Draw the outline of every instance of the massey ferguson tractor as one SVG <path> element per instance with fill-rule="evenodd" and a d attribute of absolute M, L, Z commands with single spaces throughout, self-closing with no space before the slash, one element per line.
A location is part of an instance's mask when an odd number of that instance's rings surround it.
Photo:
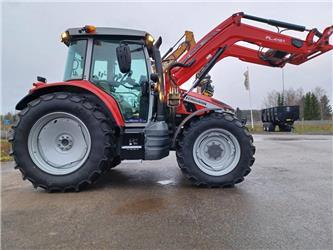
<path fill-rule="evenodd" d="M 16 168 L 20 170 L 24 179 L 28 179 L 35 188 L 40 187 L 50 191 L 77 191 L 94 182 L 102 175 L 125 159 L 157 160 L 168 156 L 170 151 L 175 151 L 179 167 L 186 177 L 196 186 L 217 187 L 233 186 L 243 181 L 250 172 L 254 161 L 255 149 L 252 138 L 245 126 L 235 115 L 232 107 L 212 97 L 214 90 L 209 72 L 217 62 L 227 57 L 236 57 L 243 61 L 273 67 L 284 67 L 287 63 L 297 65 L 301 64 L 332 49 L 329 38 L 333 31 L 333 26 L 327 27 L 322 33 L 317 30 L 294 24 L 252 16 L 241 12 L 233 15 L 216 27 L 196 43 L 191 31 L 185 32 L 185 40 L 176 49 L 176 45 L 169 49 L 165 55 L 160 55 L 161 37 L 156 40 L 146 31 L 112 28 L 103 28 L 90 25 L 79 28 L 71 28 L 61 34 L 62 41 L 68 48 L 68 54 L 63 81 L 49 84 L 44 77 L 38 77 L 31 90 L 16 106 L 19 118 L 13 129 L 11 141 Z M 245 18 L 277 27 L 277 31 L 271 31 L 244 23 Z M 282 34 L 287 30 L 306 32 L 306 40 Z M 192 86 L 187 90 L 180 87 L 195 75 Z"/>

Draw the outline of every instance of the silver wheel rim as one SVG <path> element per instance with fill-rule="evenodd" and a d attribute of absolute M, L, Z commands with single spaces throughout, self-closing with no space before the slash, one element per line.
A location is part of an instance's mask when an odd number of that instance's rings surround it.
<path fill-rule="evenodd" d="M 57 175 L 63 175 L 71 173 L 80 168 L 85 162 L 90 153 L 91 145 L 91 140 L 89 131 L 83 122 L 77 117 L 71 114 L 64 112 L 53 112 L 42 117 L 34 124 L 29 133 L 28 142 L 28 149 L 31 158 L 38 168 L 50 174 Z"/>
<path fill-rule="evenodd" d="M 193 154 L 194 160 L 198 167 L 205 173 L 212 176 L 220 176 L 225 175 L 231 172 L 237 165 L 240 159 L 241 151 L 239 143 L 235 136 L 228 131 L 224 129 L 218 128 L 214 128 L 205 131 L 199 135 L 194 144 L 193 149 Z"/>

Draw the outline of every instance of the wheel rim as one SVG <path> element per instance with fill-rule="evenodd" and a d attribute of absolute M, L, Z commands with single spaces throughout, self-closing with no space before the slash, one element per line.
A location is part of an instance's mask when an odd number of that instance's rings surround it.
<path fill-rule="evenodd" d="M 85 162 L 90 153 L 91 141 L 89 131 L 83 122 L 77 117 L 71 114 L 63 112 L 53 112 L 41 117 L 33 126 L 30 131 L 28 139 L 28 149 L 31 158 L 38 168 L 50 174 L 57 175 L 63 175 L 71 173 L 80 168 Z"/>
<path fill-rule="evenodd" d="M 206 130 L 206 131 L 199 135 L 194 144 L 193 149 L 193 154 L 194 160 L 198 167 L 205 173 L 212 176 L 221 176 L 230 173 L 237 165 L 240 159 L 241 151 L 239 143 L 235 136 L 228 131 L 224 129 L 216 128 Z"/>

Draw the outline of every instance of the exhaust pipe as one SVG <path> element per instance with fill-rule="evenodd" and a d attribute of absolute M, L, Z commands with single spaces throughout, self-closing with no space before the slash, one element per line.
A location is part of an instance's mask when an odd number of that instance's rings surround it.
<path fill-rule="evenodd" d="M 156 72 L 157 72 L 159 78 L 158 82 L 158 86 L 159 94 L 157 106 L 157 121 L 165 121 L 165 104 L 164 99 L 165 95 L 164 82 L 163 71 L 161 55 L 159 49 L 162 43 L 162 39 L 160 36 L 155 43 L 152 48 L 152 53 L 155 63 Z"/>

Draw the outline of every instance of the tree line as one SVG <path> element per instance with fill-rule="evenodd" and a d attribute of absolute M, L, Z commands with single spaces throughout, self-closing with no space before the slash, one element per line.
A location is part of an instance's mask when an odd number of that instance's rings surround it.
<path fill-rule="evenodd" d="M 321 87 L 317 87 L 313 90 L 305 93 L 302 88 L 296 89 L 291 88 L 283 92 L 273 91 L 269 92 L 267 96 L 264 101 L 265 108 L 277 106 L 287 106 L 296 105 L 300 106 L 300 119 L 309 120 L 325 120 L 332 119 L 332 106 L 325 90 Z"/>

